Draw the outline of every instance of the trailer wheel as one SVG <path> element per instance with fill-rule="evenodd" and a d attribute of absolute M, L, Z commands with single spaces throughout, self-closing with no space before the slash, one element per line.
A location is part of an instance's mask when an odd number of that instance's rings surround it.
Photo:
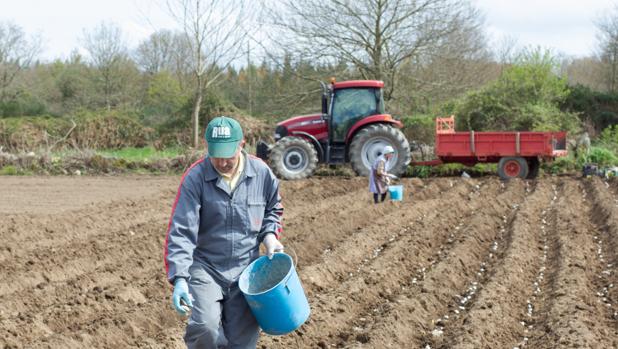
<path fill-rule="evenodd" d="M 405 170 L 411 159 L 410 146 L 407 140 L 401 131 L 394 127 L 384 124 L 373 124 L 359 131 L 354 137 L 350 146 L 349 152 L 349 156 L 352 167 L 358 176 L 368 176 L 372 165 L 376 158 L 381 155 L 382 149 L 387 145 L 392 146 L 396 152 L 392 159 L 387 163 L 386 170 L 390 173 L 397 175 L 402 174 Z"/>
<path fill-rule="evenodd" d="M 313 145 L 303 138 L 290 136 L 280 139 L 272 148 L 270 154 L 271 166 L 276 175 L 284 179 L 290 180 L 307 178 L 312 175 L 316 168 L 318 161 L 317 152 Z"/>
<path fill-rule="evenodd" d="M 514 178 L 525 178 L 528 176 L 529 170 L 528 164 L 524 158 L 518 157 L 504 157 L 499 160 L 498 166 L 498 173 L 501 178 L 506 180 Z"/>
<path fill-rule="evenodd" d="M 532 158 L 527 161 L 529 169 L 529 170 L 528 174 L 526 178 L 529 179 L 534 179 L 538 176 L 540 165 L 539 160 L 535 158 Z"/>

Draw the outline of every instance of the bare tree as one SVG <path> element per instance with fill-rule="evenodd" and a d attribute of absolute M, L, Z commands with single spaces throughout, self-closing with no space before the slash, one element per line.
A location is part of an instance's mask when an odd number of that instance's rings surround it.
<path fill-rule="evenodd" d="M 605 67 L 606 87 L 609 92 L 616 92 L 618 88 L 618 4 L 611 12 L 599 18 L 596 24 L 599 31 L 598 33 L 599 43 L 599 56 Z"/>
<path fill-rule="evenodd" d="M 288 34 L 285 41 L 279 33 L 276 42 L 283 43 L 288 49 L 294 47 L 300 50 L 304 56 L 319 60 L 344 60 L 353 64 L 365 79 L 378 79 L 387 81 L 385 96 L 389 100 L 396 88 L 399 69 L 404 62 L 431 51 L 464 23 L 476 23 L 481 20 L 478 11 L 465 0 L 307 0 L 303 1 L 285 0 L 273 7 L 273 24 Z"/>
<path fill-rule="evenodd" d="M 597 91 L 605 90 L 606 86 L 606 71 L 605 66 L 598 57 L 584 57 L 580 58 L 573 58 L 565 59 L 562 63 L 562 73 L 567 76 L 570 85 L 575 85 L 579 84 L 590 88 Z"/>
<path fill-rule="evenodd" d="M 121 30 L 116 24 L 112 23 L 101 22 L 97 27 L 90 31 L 84 31 L 83 42 L 84 47 L 88 52 L 91 64 L 98 70 L 101 80 L 105 106 L 109 111 L 113 103 L 113 93 L 119 89 L 122 79 L 122 74 L 121 65 L 128 59 L 127 46 L 122 36 Z"/>
<path fill-rule="evenodd" d="M 191 43 L 183 32 L 175 32 L 168 30 L 160 30 L 150 35 L 150 37 L 140 43 L 137 48 L 134 54 L 135 60 L 140 69 L 150 74 L 155 74 L 164 70 L 174 74 L 183 90 L 188 89 L 187 75 L 192 73 L 192 61 L 191 57 L 192 53 Z"/>
<path fill-rule="evenodd" d="M 161 30 L 152 34 L 145 40 L 140 43 L 137 48 L 135 54 L 135 58 L 136 62 L 141 69 L 146 72 L 152 74 L 158 73 L 162 70 L 166 70 L 173 71 L 174 65 L 175 40 L 176 34 L 169 30 Z"/>
<path fill-rule="evenodd" d="M 488 41 L 479 22 L 463 20 L 459 23 L 453 23 L 452 30 L 431 46 L 431 48 L 415 55 L 404 61 L 398 70 L 399 74 L 397 78 L 398 84 L 401 88 L 393 93 L 394 100 L 402 107 L 408 111 L 425 111 L 434 106 L 472 89 L 477 88 L 497 76 L 491 53 L 487 46 Z"/>
<path fill-rule="evenodd" d="M 494 59 L 500 66 L 502 70 L 508 65 L 512 64 L 521 50 L 519 46 L 517 38 L 513 36 L 507 35 L 501 37 L 494 45 Z"/>
<path fill-rule="evenodd" d="M 6 23 L 0 23 L 0 102 L 5 101 L 8 96 L 8 89 L 18 74 L 32 63 L 41 50 L 40 37 L 33 37 L 28 39 L 21 28 L 13 23 L 8 22 Z"/>
<path fill-rule="evenodd" d="M 205 91 L 222 76 L 225 70 L 237 59 L 241 56 L 245 34 L 243 26 L 249 19 L 252 13 L 248 10 L 247 3 L 243 0 L 168 0 L 167 5 L 168 11 L 181 27 L 190 48 L 190 56 L 186 57 L 195 81 L 195 95 L 194 106 L 192 115 L 194 148 L 199 146 L 199 117 L 201 105 Z"/>

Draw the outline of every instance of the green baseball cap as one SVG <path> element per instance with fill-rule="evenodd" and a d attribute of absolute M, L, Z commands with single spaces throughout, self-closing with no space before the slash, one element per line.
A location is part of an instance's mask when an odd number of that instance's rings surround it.
<path fill-rule="evenodd" d="M 243 138 L 243 132 L 240 124 L 235 120 L 231 118 L 222 116 L 212 119 L 208 125 L 205 134 L 205 138 L 208 145 L 208 156 L 216 158 L 230 158 L 234 156 L 239 145 Z"/>

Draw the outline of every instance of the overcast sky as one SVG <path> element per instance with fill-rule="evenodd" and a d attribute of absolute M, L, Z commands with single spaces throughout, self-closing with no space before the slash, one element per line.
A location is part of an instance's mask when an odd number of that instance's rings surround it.
<path fill-rule="evenodd" d="M 84 29 L 92 29 L 102 21 L 113 21 L 121 27 L 129 45 L 133 46 L 157 29 L 165 28 L 174 29 L 174 23 L 154 1 L 144 0 L 0 0 L 0 21 L 11 21 L 21 27 L 29 34 L 39 33 L 43 37 L 44 49 L 42 59 L 67 58 L 74 49 L 79 48 Z M 557 53 L 573 56 L 585 56 L 593 53 L 597 43 L 594 21 L 600 15 L 609 11 L 618 0 L 472 0 L 485 15 L 487 31 L 494 42 L 499 42 L 504 37 L 514 38 L 519 46 L 540 46 L 553 49 Z"/>

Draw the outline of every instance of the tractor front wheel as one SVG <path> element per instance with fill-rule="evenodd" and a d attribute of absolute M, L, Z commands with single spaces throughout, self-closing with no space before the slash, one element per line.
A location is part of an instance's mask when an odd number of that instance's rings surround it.
<path fill-rule="evenodd" d="M 270 163 L 273 170 L 278 177 L 289 180 L 306 178 L 312 175 L 316 168 L 318 161 L 318 157 L 317 152 L 313 145 L 303 138 L 290 136 L 283 138 L 276 143 L 271 150 L 270 155 Z"/>
<path fill-rule="evenodd" d="M 405 170 L 411 159 L 410 148 L 409 144 L 402 132 L 398 129 L 385 124 L 373 124 L 359 131 L 354 137 L 351 144 L 349 152 L 349 156 L 352 167 L 358 176 L 368 176 L 375 159 L 382 155 L 383 148 L 388 145 L 392 146 L 395 150 L 395 154 L 392 158 L 386 165 L 387 172 L 397 175 L 401 175 Z"/>

